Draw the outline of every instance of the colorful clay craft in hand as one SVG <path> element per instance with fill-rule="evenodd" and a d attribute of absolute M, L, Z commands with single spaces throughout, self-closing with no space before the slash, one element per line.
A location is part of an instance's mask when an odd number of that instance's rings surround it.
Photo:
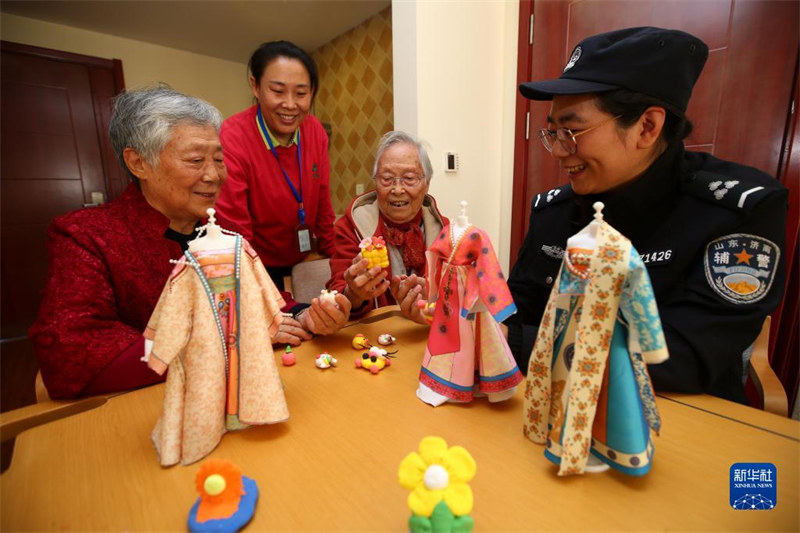
<path fill-rule="evenodd" d="M 396 340 L 397 339 L 390 334 L 387 333 L 379 335 L 378 339 L 378 343 L 381 345 L 385 346 L 393 344 Z"/>
<path fill-rule="evenodd" d="M 189 511 L 188 525 L 190 532 L 237 532 L 250 521 L 254 513 L 259 491 L 255 481 L 241 474 L 241 470 L 229 461 L 220 459 L 208 459 L 201 464 L 195 479 L 195 484 L 200 496 Z"/>
<path fill-rule="evenodd" d="M 373 236 L 362 240 L 359 245 L 362 257 L 369 261 L 368 268 L 379 266 L 382 268 L 389 268 L 388 251 L 383 237 L 377 236 Z"/>
<path fill-rule="evenodd" d="M 337 365 L 338 360 L 334 358 L 326 352 L 324 352 L 316 356 L 315 363 L 316 367 L 322 369 L 326 369 Z"/>
<path fill-rule="evenodd" d="M 291 346 L 287 345 L 284 352 L 281 357 L 282 364 L 285 366 L 293 366 L 296 362 L 296 356 L 293 354 Z"/>
<path fill-rule="evenodd" d="M 369 370 L 372 374 L 376 374 L 391 364 L 390 357 L 392 356 L 386 350 L 378 347 L 371 347 L 369 351 L 364 353 L 355 359 L 355 367 Z"/>
<path fill-rule="evenodd" d="M 433 322 L 436 302 L 429 302 L 425 300 L 418 300 L 416 303 L 417 307 L 419 308 L 424 319 L 430 324 Z"/>
<path fill-rule="evenodd" d="M 339 293 L 337 292 L 339 291 L 333 290 L 322 289 L 319 297 L 320 303 L 328 302 L 338 308 L 338 305 L 335 299 L 335 295 Z"/>
<path fill-rule="evenodd" d="M 360 333 L 356 334 L 352 341 L 352 347 L 357 350 L 362 350 L 370 348 L 372 346 L 366 336 Z"/>

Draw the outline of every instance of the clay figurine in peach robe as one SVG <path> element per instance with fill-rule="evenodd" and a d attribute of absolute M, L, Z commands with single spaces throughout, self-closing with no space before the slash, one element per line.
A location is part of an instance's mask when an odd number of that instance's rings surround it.
<path fill-rule="evenodd" d="M 286 421 L 289 415 L 274 357 L 270 338 L 277 330 L 282 318 L 280 310 L 284 302 L 255 252 L 240 235 L 223 233 L 214 222 L 212 209 L 205 236 L 190 242 L 189 249 L 173 270 L 145 331 L 147 363 L 155 372 L 162 373 L 169 367 L 162 413 L 151 435 L 162 466 L 194 463 L 209 454 L 227 431 L 243 429 L 251 425 L 268 424 Z"/>

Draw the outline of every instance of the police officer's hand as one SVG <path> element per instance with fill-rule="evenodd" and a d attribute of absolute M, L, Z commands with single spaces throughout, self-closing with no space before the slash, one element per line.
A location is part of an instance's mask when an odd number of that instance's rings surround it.
<path fill-rule="evenodd" d="M 420 307 L 417 305 L 417 301 L 421 300 L 427 292 L 427 285 L 424 277 L 413 274 L 409 276 L 394 276 L 391 281 L 390 286 L 390 292 L 397 302 L 403 315 L 413 321 L 427 325 L 428 323 L 422 315 Z"/>
<path fill-rule="evenodd" d="M 344 272 L 344 278 L 347 284 L 344 290 L 344 294 L 350 302 L 352 306 L 356 308 L 362 305 L 365 300 L 369 300 L 377 297 L 382 294 L 389 288 L 390 284 L 387 279 L 387 273 L 379 266 L 373 266 L 371 269 L 367 267 L 370 262 L 359 254 L 353 259 L 352 265 Z"/>
<path fill-rule="evenodd" d="M 317 335 L 326 335 L 334 333 L 343 327 L 349 319 L 351 307 L 350 301 L 344 295 L 338 294 L 334 296 L 336 303 L 334 304 L 329 301 L 321 302 L 319 298 L 314 298 L 311 303 L 311 306 L 299 314 L 297 318 L 303 328 Z"/>

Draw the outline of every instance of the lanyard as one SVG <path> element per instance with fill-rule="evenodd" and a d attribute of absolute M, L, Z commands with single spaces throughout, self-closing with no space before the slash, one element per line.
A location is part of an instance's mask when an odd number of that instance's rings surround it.
<path fill-rule="evenodd" d="M 300 224 L 305 224 L 306 218 L 302 195 L 302 162 L 299 130 L 297 133 L 297 149 L 299 180 L 300 190 L 298 192 L 281 163 L 278 155 L 272 143 L 270 135 L 259 107 L 256 114 L 257 125 L 262 139 L 275 158 L 283 175 L 293 194 L 298 204 L 298 216 Z"/>

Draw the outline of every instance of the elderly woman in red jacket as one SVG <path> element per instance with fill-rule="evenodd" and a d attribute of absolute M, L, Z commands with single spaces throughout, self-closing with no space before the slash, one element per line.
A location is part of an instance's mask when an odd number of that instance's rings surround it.
<path fill-rule="evenodd" d="M 139 360 L 144 354 L 143 332 L 173 266 L 169 259 L 179 258 L 194 236 L 195 227 L 213 206 L 228 175 L 218 134 L 223 119 L 217 109 L 207 102 L 161 85 L 124 93 L 116 98 L 109 132 L 113 147 L 132 182 L 119 198 L 103 206 L 78 210 L 54 219 L 48 231 L 49 270 L 37 320 L 29 331 L 49 394 L 55 399 L 117 391 L 148 385 L 163 379 Z M 347 320 L 348 301 L 339 310 L 327 303 L 325 310 L 318 303 L 305 314 L 305 327 L 316 333 L 332 332 Z"/>
<path fill-rule="evenodd" d="M 353 315 L 359 316 L 372 309 L 397 303 L 405 316 L 420 323 L 427 324 L 415 303 L 427 294 L 424 275 L 426 270 L 425 251 L 448 222 L 440 213 L 433 197 L 427 194 L 433 172 L 431 163 L 424 146 L 409 134 L 399 131 L 392 131 L 383 136 L 378 145 L 373 173 L 376 189 L 354 198 L 344 216 L 335 224 L 335 247 L 331 262 L 332 277 L 327 285 L 345 295 L 352 305 Z M 368 269 L 369 261 L 362 256 L 359 245 L 364 237 L 382 236 L 386 244 L 390 264 L 388 268 L 377 266 Z"/>

